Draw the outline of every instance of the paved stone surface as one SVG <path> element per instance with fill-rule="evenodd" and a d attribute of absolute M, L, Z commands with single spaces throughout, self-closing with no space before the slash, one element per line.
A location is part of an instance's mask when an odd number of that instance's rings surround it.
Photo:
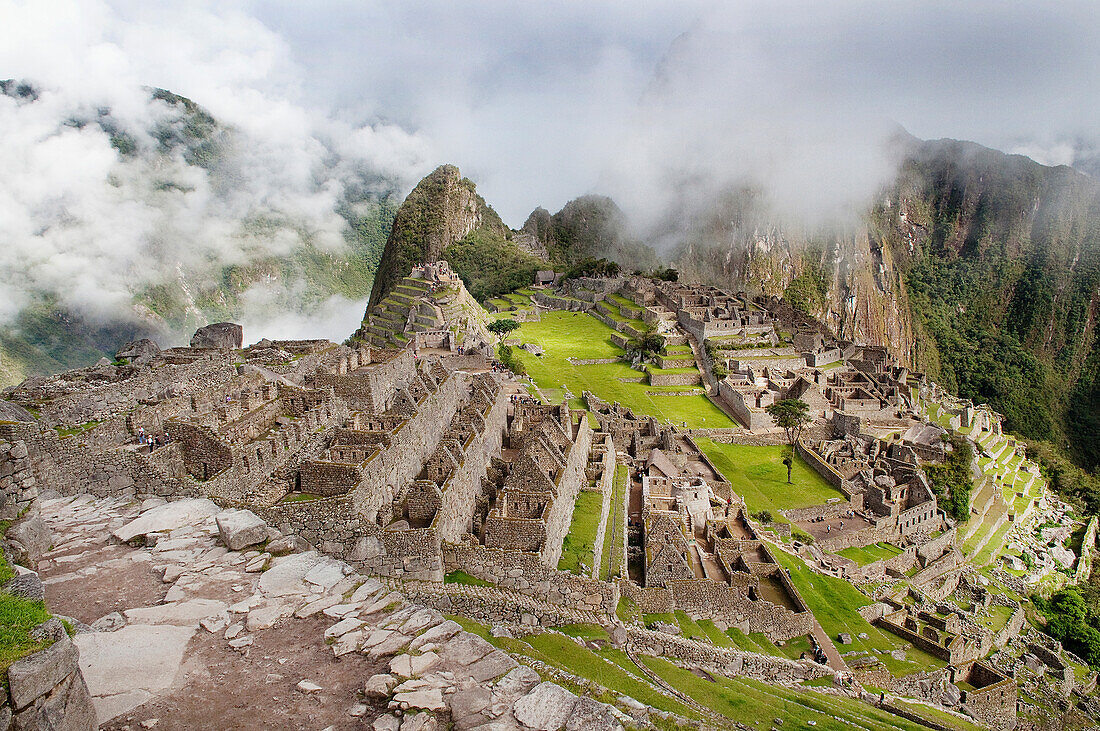
<path fill-rule="evenodd" d="M 100 724 L 143 703 L 155 694 L 171 686 L 181 665 L 186 647 L 195 632 L 194 628 L 165 625 L 131 625 L 112 632 L 96 632 L 77 635 L 75 642 L 80 651 L 79 663 L 95 705 Z"/>
<path fill-rule="evenodd" d="M 218 506 L 208 499 L 183 499 L 155 507 L 144 513 L 138 518 L 114 530 L 113 535 L 120 540 L 126 542 L 139 536 L 173 530 L 182 526 L 198 522 L 215 515 L 219 512 Z"/>

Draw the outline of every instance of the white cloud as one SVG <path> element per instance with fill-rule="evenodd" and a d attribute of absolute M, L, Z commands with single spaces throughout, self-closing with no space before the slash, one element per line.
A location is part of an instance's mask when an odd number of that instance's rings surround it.
<path fill-rule="evenodd" d="M 301 220 L 323 247 L 342 247 L 342 223 L 331 208 L 363 166 L 398 180 L 406 189 L 438 163 L 456 162 L 514 227 L 538 204 L 554 210 L 583 192 L 609 193 L 638 221 L 657 221 L 672 212 L 687 215 L 730 183 L 749 181 L 764 186 L 777 210 L 806 221 L 833 220 L 857 208 L 892 172 L 880 142 L 900 125 L 922 138 L 958 137 L 1060 164 L 1099 147 L 1100 16 L 1090 2 L 924 2 L 856 0 L 625 3 L 402 2 L 302 3 L 289 0 L 168 3 L 133 0 L 0 0 L 0 65 L 6 75 L 35 81 L 44 91 L 34 105 L 0 97 L 0 301 L 0 318 L 10 317 L 33 287 L 47 287 L 94 317 L 113 315 L 135 288 L 211 259 L 242 263 L 262 253 L 285 253 L 294 241 L 241 235 L 238 223 L 244 217 L 266 210 Z M 61 127 L 59 121 L 104 107 L 145 146 L 156 142 L 145 132 L 167 112 L 162 103 L 150 103 L 143 86 L 163 87 L 193 99 L 238 132 L 228 165 L 209 176 L 178 157 L 149 166 L 120 160 L 102 131 Z M 177 187 L 159 188 L 150 181 L 173 181 Z"/>

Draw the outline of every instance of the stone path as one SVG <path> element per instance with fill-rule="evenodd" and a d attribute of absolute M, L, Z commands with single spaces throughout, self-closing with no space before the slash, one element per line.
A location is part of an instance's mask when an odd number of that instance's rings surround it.
<path fill-rule="evenodd" d="M 240 535 L 225 536 L 226 525 L 256 531 L 254 522 L 205 500 L 137 501 L 85 497 L 42 500 L 42 512 L 56 539 L 39 567 L 52 611 L 73 618 L 81 665 L 102 728 L 232 728 L 371 729 L 378 731 L 410 731 L 438 729 L 621 729 L 621 711 L 541 680 L 537 672 L 435 611 L 413 603 L 377 579 L 360 576 L 347 564 L 310 550 L 276 557 L 256 546 L 229 551 Z M 262 538 L 267 547 L 295 544 L 268 528 Z"/>

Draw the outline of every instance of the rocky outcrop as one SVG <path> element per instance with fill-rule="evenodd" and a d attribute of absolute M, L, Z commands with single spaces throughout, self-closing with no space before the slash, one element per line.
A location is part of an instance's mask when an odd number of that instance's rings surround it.
<path fill-rule="evenodd" d="M 243 344 L 243 326 L 233 323 L 223 322 L 207 325 L 198 329 L 190 340 L 190 347 L 197 348 L 240 349 Z"/>
<path fill-rule="evenodd" d="M 79 652 L 59 621 L 55 619 L 46 623 L 54 623 L 56 635 L 54 643 L 38 652 L 14 662 L 8 669 L 10 704 L 0 709 L 0 728 L 8 729 L 5 717 L 20 731 L 83 731 L 97 728 L 97 718 L 88 689 L 78 664 Z"/>
<path fill-rule="evenodd" d="M 156 341 L 146 338 L 140 340 L 128 342 L 115 353 L 116 360 L 123 360 L 138 366 L 151 364 L 160 354 L 161 350 Z"/>
<path fill-rule="evenodd" d="M 510 233 L 496 212 L 477 194 L 475 185 L 469 180 L 462 177 L 458 168 L 452 165 L 442 165 L 422 180 L 403 202 L 397 213 L 376 273 L 370 300 L 371 306 L 380 302 L 399 280 L 418 264 L 442 259 L 444 249 L 477 229 L 483 229 L 502 238 Z"/>
<path fill-rule="evenodd" d="M 36 567 L 43 554 L 48 550 L 52 542 L 51 532 L 43 520 L 36 505 L 32 504 L 25 514 L 8 528 L 5 538 L 14 560 L 17 564 L 31 568 Z"/>

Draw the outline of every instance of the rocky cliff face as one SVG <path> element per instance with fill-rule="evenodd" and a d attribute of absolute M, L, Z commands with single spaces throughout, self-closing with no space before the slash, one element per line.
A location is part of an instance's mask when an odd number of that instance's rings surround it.
<path fill-rule="evenodd" d="M 1094 327 L 1100 304 L 1100 190 L 1093 180 L 1069 168 L 1046 168 L 1029 159 L 950 140 L 926 142 L 906 139 L 897 181 L 846 232 L 810 233 L 778 225 L 750 191 L 736 191 L 692 224 L 673 255 L 683 279 L 782 296 L 828 324 L 839 337 L 886 345 L 900 358 L 966 397 L 991 404 L 1008 418 L 1007 428 L 1033 438 L 1057 440 L 1070 448 L 1084 464 L 1100 464 L 1100 355 Z"/>
<path fill-rule="evenodd" d="M 503 238 L 509 233 L 499 216 L 477 193 L 474 184 L 461 176 L 459 169 L 452 165 L 442 165 L 422 180 L 408 196 L 397 212 L 376 273 L 370 301 L 372 305 L 381 301 L 394 285 L 418 263 L 439 260 L 447 247 L 478 230 Z"/>
<path fill-rule="evenodd" d="M 588 258 L 605 258 L 615 261 L 629 271 L 636 269 L 649 269 L 657 266 L 658 260 L 652 248 L 642 242 L 632 233 L 625 215 L 615 202 L 606 196 L 586 195 L 570 201 L 559 211 L 552 215 L 541 206 L 531 213 L 518 235 L 523 237 L 524 242 L 532 242 L 533 251 L 546 251 L 545 258 L 562 268 Z"/>

